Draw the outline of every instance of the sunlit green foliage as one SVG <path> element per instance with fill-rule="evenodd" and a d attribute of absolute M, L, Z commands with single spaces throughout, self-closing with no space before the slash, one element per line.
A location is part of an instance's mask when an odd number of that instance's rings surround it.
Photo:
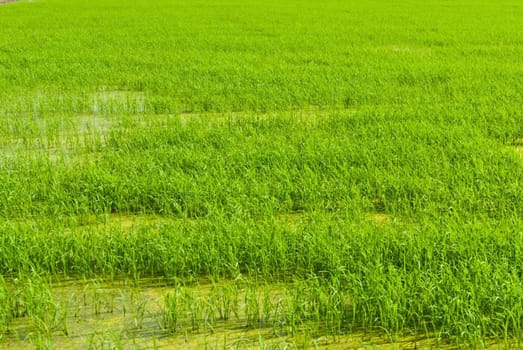
<path fill-rule="evenodd" d="M 514 0 L 488 1 L 311 1 L 220 0 L 211 4 L 196 1 L 42 0 L 0 4 L 0 332 L 7 334 L 14 319 L 30 317 L 41 334 L 67 330 L 46 278 L 121 278 L 164 277 L 172 281 L 196 280 L 233 281 L 241 276 L 266 283 L 286 283 L 284 306 L 267 297 L 267 310 L 279 307 L 278 319 L 264 316 L 257 283 L 244 296 L 241 320 L 251 327 L 274 327 L 283 320 L 292 332 L 313 324 L 312 336 L 375 330 L 391 335 L 420 334 L 480 347 L 489 338 L 508 344 L 523 340 L 523 162 L 521 148 L 523 136 L 523 5 Z M 232 317 L 233 309 L 224 308 L 225 293 L 214 301 L 223 308 L 191 315 L 206 302 L 188 299 L 178 286 L 166 297 L 160 323 L 168 333 L 201 326 L 202 317 Z"/>

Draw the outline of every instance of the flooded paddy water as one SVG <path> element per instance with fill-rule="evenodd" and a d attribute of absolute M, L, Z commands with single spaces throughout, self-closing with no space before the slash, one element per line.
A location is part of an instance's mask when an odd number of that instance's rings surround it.
<path fill-rule="evenodd" d="M 513 144 L 513 146 L 515 150 L 519 155 L 523 157 L 523 139 L 517 139 Z"/>
<path fill-rule="evenodd" d="M 82 280 L 52 281 L 47 285 L 54 304 L 48 310 L 50 314 L 44 325 L 39 317 L 23 316 L 14 320 L 0 339 L 0 349 L 24 348 L 89 349 L 323 349 L 464 349 L 468 346 L 446 343 L 432 334 L 420 335 L 389 335 L 383 332 L 354 330 L 349 332 L 337 332 L 319 327 L 311 322 L 291 324 L 290 312 L 293 306 L 293 286 L 289 284 L 268 284 L 243 278 L 239 275 L 238 279 L 216 282 L 201 280 L 184 285 L 170 279 L 112 280 Z M 500 345 L 493 340 L 490 344 L 478 344 L 477 348 L 489 348 L 493 349 L 516 348 L 506 344 Z"/>

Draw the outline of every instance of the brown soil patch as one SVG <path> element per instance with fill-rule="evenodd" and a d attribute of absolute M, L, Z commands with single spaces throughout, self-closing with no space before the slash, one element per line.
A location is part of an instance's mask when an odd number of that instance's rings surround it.
<path fill-rule="evenodd" d="M 0 0 L 0 5 L 3 4 L 11 3 L 12 2 L 16 2 L 20 0 Z"/>

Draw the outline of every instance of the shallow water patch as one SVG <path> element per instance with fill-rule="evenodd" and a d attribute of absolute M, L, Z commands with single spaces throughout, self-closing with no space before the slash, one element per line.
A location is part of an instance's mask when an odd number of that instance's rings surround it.
<path fill-rule="evenodd" d="M 355 113 L 357 109 L 336 108 L 326 109 L 310 106 L 312 107 L 293 110 L 282 110 L 274 112 L 248 112 L 244 111 L 226 112 L 185 112 L 178 114 L 179 119 L 183 125 L 193 122 L 206 124 L 209 126 L 220 124 L 227 122 L 240 122 L 244 121 L 253 122 L 259 122 L 275 120 L 284 120 L 288 118 L 295 122 L 315 124 L 322 120 L 322 118 L 329 117 L 340 114 Z"/>
<path fill-rule="evenodd" d="M 3 122 L 3 134 L 0 138 L 0 147 L 3 157 L 11 161 L 21 161 L 34 159 L 47 160 L 54 162 L 62 161 L 69 164 L 90 163 L 106 146 L 106 140 L 111 130 L 120 123 L 120 119 L 94 115 L 55 116 L 51 115 L 44 117 L 30 117 L 6 118 Z"/>
<path fill-rule="evenodd" d="M 431 47 L 419 45 L 405 44 L 393 44 L 385 46 L 379 47 L 376 50 L 381 51 L 390 52 L 398 54 L 409 55 L 431 55 L 433 51 Z"/>
<path fill-rule="evenodd" d="M 30 298 L 30 293 L 37 295 L 52 295 L 54 305 L 37 316 L 30 314 L 15 318 L 8 326 L 8 331 L 0 335 L 0 349 L 31 347 L 41 348 L 46 343 L 47 347 L 75 349 L 94 348 L 234 349 L 364 349 L 461 349 L 470 348 L 470 344 L 445 342 L 439 335 L 429 332 L 422 334 L 390 334 L 376 330 L 337 330 L 321 325 L 310 312 L 319 301 L 317 293 L 306 280 L 292 284 L 265 283 L 256 279 L 239 277 L 233 280 L 184 282 L 175 279 L 151 278 L 136 280 L 110 280 L 84 279 L 56 281 L 45 284 L 23 282 L 32 287 L 28 290 L 19 290 Z M 505 348 L 519 348 L 516 341 L 490 339 L 477 346 L 488 349 Z M 47 316 L 51 322 L 47 328 L 41 323 Z"/>
<path fill-rule="evenodd" d="M 138 114 L 145 113 L 146 109 L 146 94 L 142 91 L 137 91 L 106 87 L 94 93 L 92 97 L 92 109 L 95 114 L 118 113 L 123 113 Z"/>
<path fill-rule="evenodd" d="M 523 157 L 523 139 L 517 139 L 512 145 L 513 147 L 519 155 Z"/>
<path fill-rule="evenodd" d="M 366 214 L 366 219 L 378 225 L 385 225 L 390 224 L 393 222 L 393 218 L 391 215 L 384 213 L 376 212 L 378 213 L 370 213 Z"/>

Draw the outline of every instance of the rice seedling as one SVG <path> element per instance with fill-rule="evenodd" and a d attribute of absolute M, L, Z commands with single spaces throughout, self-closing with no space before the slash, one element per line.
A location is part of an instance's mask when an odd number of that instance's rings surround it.
<path fill-rule="evenodd" d="M 188 348 L 243 348 L 400 347 L 519 348 L 523 337 L 523 194 L 521 144 L 523 136 L 522 7 L 516 0 L 403 2 L 367 1 L 220 1 L 204 6 L 197 2 L 95 0 L 41 0 L 0 3 L 0 349 L 33 345 L 38 348 L 146 348 L 168 346 Z M 150 278 L 161 280 L 157 286 L 144 286 Z"/>

